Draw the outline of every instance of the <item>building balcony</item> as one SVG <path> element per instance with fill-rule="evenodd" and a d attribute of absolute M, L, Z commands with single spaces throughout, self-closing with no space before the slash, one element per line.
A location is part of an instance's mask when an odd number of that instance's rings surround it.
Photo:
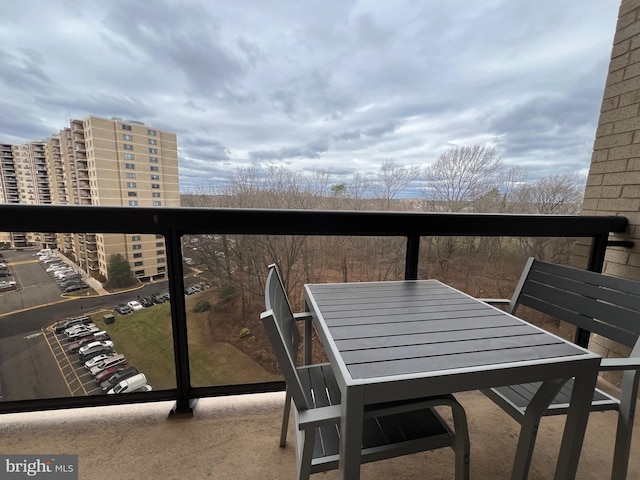
<path fill-rule="evenodd" d="M 428 264 L 426 248 L 421 248 L 431 237 L 498 238 L 585 238 L 591 268 L 600 268 L 609 243 L 609 233 L 624 232 L 628 221 L 620 217 L 596 217 L 515 215 L 429 214 L 398 212 L 367 212 L 99 207 L 0 205 L 0 216 L 7 231 L 75 232 L 85 241 L 96 234 L 125 234 L 132 242 L 144 237 L 162 236 L 167 261 L 168 289 L 171 294 L 166 331 L 170 332 L 169 353 L 157 353 L 156 362 L 170 356 L 171 383 L 147 393 L 135 393 L 118 396 L 73 394 L 0 401 L 0 412 L 4 413 L 1 433 L 10 440 L 3 453 L 66 453 L 79 455 L 81 478 L 215 478 L 270 479 L 295 478 L 294 432 L 290 431 L 288 447 L 278 448 L 283 399 L 282 382 L 275 378 L 258 382 L 237 380 L 217 383 L 202 382 L 191 354 L 200 340 L 193 330 L 192 304 L 183 294 L 187 280 L 181 251 L 202 252 L 202 246 L 185 238 L 207 238 L 219 253 L 223 242 L 228 242 L 229 251 L 239 248 L 241 240 L 251 241 L 253 259 L 237 271 L 249 269 L 252 262 L 260 265 L 256 272 L 266 272 L 266 261 L 274 256 L 258 253 L 258 246 L 272 247 L 277 242 L 312 242 L 335 253 L 339 247 L 348 257 L 367 253 L 353 246 L 353 241 L 383 239 L 379 245 L 366 244 L 368 248 L 389 245 L 381 250 L 399 253 L 384 271 L 393 271 L 393 278 L 421 278 L 432 265 Z M 471 478 L 508 478 L 519 426 L 478 392 L 462 392 L 459 397 L 469 416 L 471 432 Z M 587 480 L 608 478 L 616 426 L 616 413 L 591 413 L 577 478 Z M 433 477 L 452 478 L 453 456 L 449 450 L 412 455 L 363 467 L 363 478 L 412 479 L 428 472 Z M 543 419 L 529 479 L 539 480 L 552 478 L 564 417 Z M 629 478 L 640 476 L 640 435 L 634 437 Z M 246 314 L 247 329 L 259 336 L 258 311 Z M 314 258 L 312 271 L 328 268 L 330 261 L 320 256 Z M 21 341 L 33 333 L 25 322 L 17 322 Z M 79 313 L 84 299 L 68 303 Z M 255 277 L 255 296 L 260 297 L 260 279 Z M 224 270 L 226 256 L 214 256 Z M 127 318 L 118 319 L 115 325 L 131 325 Z M 333 273 L 340 271 L 340 261 L 331 267 Z M 505 242 L 500 249 L 517 243 Z M 108 458 L 98 452 L 109 451 Z M 218 342 L 209 349 L 221 348 Z"/>

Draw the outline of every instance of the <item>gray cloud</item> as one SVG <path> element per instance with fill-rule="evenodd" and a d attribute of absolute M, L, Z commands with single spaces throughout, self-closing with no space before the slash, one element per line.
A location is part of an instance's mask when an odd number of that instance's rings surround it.
<path fill-rule="evenodd" d="M 24 0 L 3 5 L 0 60 L 0 141 L 16 143 L 45 137 L 65 126 L 66 119 L 95 115 L 136 119 L 178 135 L 182 189 L 207 182 L 225 183 L 241 165 L 284 165 L 302 172 L 326 171 L 341 179 L 357 174 L 373 175 L 385 159 L 393 158 L 399 165 L 428 164 L 450 146 L 484 142 L 498 146 L 506 163 L 525 165 L 532 179 L 561 170 L 578 171 L 588 168 L 620 0 L 541 0 L 534 2 L 453 0 L 448 2 L 381 2 L 366 4 L 352 0 L 305 2 L 249 0 L 241 3 L 181 0 L 86 2 Z"/>

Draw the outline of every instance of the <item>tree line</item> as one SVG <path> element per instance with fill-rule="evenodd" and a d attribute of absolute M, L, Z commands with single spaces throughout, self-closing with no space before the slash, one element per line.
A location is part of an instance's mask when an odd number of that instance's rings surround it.
<path fill-rule="evenodd" d="M 519 213 L 532 214 L 577 214 L 580 210 L 585 181 L 576 174 L 552 174 L 528 183 L 524 168 L 505 166 L 495 148 L 481 144 L 449 149 L 428 166 L 403 166 L 390 159 L 383 162 L 375 176 L 367 177 L 356 173 L 349 182 L 333 182 L 328 172 L 304 174 L 283 166 L 259 167 L 239 167 L 231 180 L 223 186 L 193 191 L 183 195 L 181 205 L 192 207 L 347 210 L 403 210 L 433 212 Z M 257 305 L 263 306 L 263 284 L 268 264 L 275 262 L 280 266 L 286 288 L 292 292 L 301 292 L 301 284 L 322 281 L 364 281 L 400 279 L 404 276 L 405 240 L 400 238 L 273 236 L 201 235 L 184 239 L 194 250 L 189 255 L 210 273 L 224 299 L 241 301 L 242 311 L 248 314 Z M 507 295 L 503 280 L 519 273 L 524 258 L 531 256 L 559 263 L 568 263 L 573 239 L 553 238 L 483 238 L 432 237 L 421 240 L 420 278 L 439 278 L 475 295 Z M 419 195 L 407 196 L 408 189 Z"/>

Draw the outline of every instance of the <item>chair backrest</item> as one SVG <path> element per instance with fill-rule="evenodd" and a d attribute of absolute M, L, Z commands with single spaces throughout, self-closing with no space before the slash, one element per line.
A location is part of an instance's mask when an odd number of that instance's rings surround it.
<path fill-rule="evenodd" d="M 288 390 L 299 410 L 311 409 L 313 404 L 309 396 L 308 389 L 304 387 L 296 369 L 300 337 L 294 316 L 276 266 L 271 264 L 265 287 L 265 302 L 267 310 L 260 316 L 282 372 L 286 382 Z"/>
<path fill-rule="evenodd" d="M 640 282 L 560 265 L 543 262 L 530 258 L 526 265 L 509 307 L 510 313 L 514 313 L 518 305 L 524 305 L 593 333 L 598 334 L 627 346 L 634 347 L 640 335 Z"/>

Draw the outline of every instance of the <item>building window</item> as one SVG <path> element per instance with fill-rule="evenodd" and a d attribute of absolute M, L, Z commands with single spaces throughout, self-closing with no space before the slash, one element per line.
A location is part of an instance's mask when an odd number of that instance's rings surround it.
<path fill-rule="evenodd" d="M 156 247 L 162 247 L 164 246 L 164 242 L 157 242 L 156 245 Z"/>
<path fill-rule="evenodd" d="M 165 263 L 165 261 L 166 261 L 164 257 L 161 257 L 157 259 L 157 263 Z"/>
<path fill-rule="evenodd" d="M 140 270 L 135 270 L 134 273 L 136 276 L 144 276 L 144 269 Z"/>
<path fill-rule="evenodd" d="M 134 265 L 135 267 L 142 266 L 143 266 L 143 261 L 136 261 L 135 263 L 134 261 Z"/>
<path fill-rule="evenodd" d="M 128 178 L 134 179 L 136 178 L 136 174 L 134 173 L 127 173 L 126 176 Z"/>
<path fill-rule="evenodd" d="M 152 189 L 160 189 L 160 185 L 158 184 L 151 184 Z"/>
<path fill-rule="evenodd" d="M 162 267 L 158 267 L 157 271 L 159 272 L 157 273 L 164 273 L 166 269 L 164 266 L 160 266 Z"/>
<path fill-rule="evenodd" d="M 131 239 L 131 241 L 140 241 L 141 239 L 141 237 L 139 236 L 132 236 Z"/>
<path fill-rule="evenodd" d="M 137 196 L 137 192 L 135 192 L 129 191 L 128 194 L 129 197 L 135 197 Z"/>
<path fill-rule="evenodd" d="M 128 134 L 123 134 L 123 140 L 128 141 L 132 141 L 133 139 L 132 135 Z"/>
<path fill-rule="evenodd" d="M 148 141 L 150 145 L 157 145 L 157 140 L 155 139 L 149 139 Z"/>
<path fill-rule="evenodd" d="M 133 150 L 133 145 L 131 144 L 123 144 L 123 148 L 126 150 Z"/>
<path fill-rule="evenodd" d="M 150 166 L 150 171 L 159 172 L 159 167 L 157 166 Z"/>
<path fill-rule="evenodd" d="M 161 206 L 161 201 L 153 201 L 153 206 Z"/>
<path fill-rule="evenodd" d="M 159 192 L 152 192 L 152 197 L 155 198 L 159 198 L 161 197 L 161 193 Z"/>
<path fill-rule="evenodd" d="M 156 157 L 152 157 L 154 156 L 150 157 L 150 162 L 153 163 L 158 163 L 158 158 Z"/>
<path fill-rule="evenodd" d="M 133 258 L 142 258 L 142 253 L 134 253 L 133 256 Z"/>
<path fill-rule="evenodd" d="M 139 244 L 135 244 L 137 245 L 133 245 L 132 248 L 134 250 L 141 250 L 142 248 L 143 247 Z"/>
<path fill-rule="evenodd" d="M 156 154 L 158 153 L 158 149 L 156 148 L 149 148 L 149 153 L 152 154 Z"/>
<path fill-rule="evenodd" d="M 157 239 L 163 239 L 164 237 L 164 236 L 160 234 L 156 234 L 155 237 Z"/>
<path fill-rule="evenodd" d="M 127 187 L 130 188 L 136 188 L 137 186 L 136 182 L 127 182 Z"/>
<path fill-rule="evenodd" d="M 159 175 L 151 175 L 151 180 L 160 180 L 160 179 Z"/>
<path fill-rule="evenodd" d="M 127 169 L 135 169 L 135 164 L 127 163 L 125 165 L 126 170 Z"/>
<path fill-rule="evenodd" d="M 130 201 L 128 202 L 129 206 L 138 206 L 138 201 Z"/>
<path fill-rule="evenodd" d="M 127 131 L 131 131 L 131 127 L 132 126 L 123 124 L 122 127 L 122 129 Z"/>
<path fill-rule="evenodd" d="M 164 255 L 165 253 L 165 251 L 163 250 L 157 250 L 156 253 L 156 255 Z"/>
<path fill-rule="evenodd" d="M 148 130 L 148 135 L 152 136 L 156 136 L 156 131 L 154 130 Z"/>
<path fill-rule="evenodd" d="M 134 160 L 134 154 L 130 154 L 128 153 L 124 155 L 124 158 L 127 160 Z"/>

